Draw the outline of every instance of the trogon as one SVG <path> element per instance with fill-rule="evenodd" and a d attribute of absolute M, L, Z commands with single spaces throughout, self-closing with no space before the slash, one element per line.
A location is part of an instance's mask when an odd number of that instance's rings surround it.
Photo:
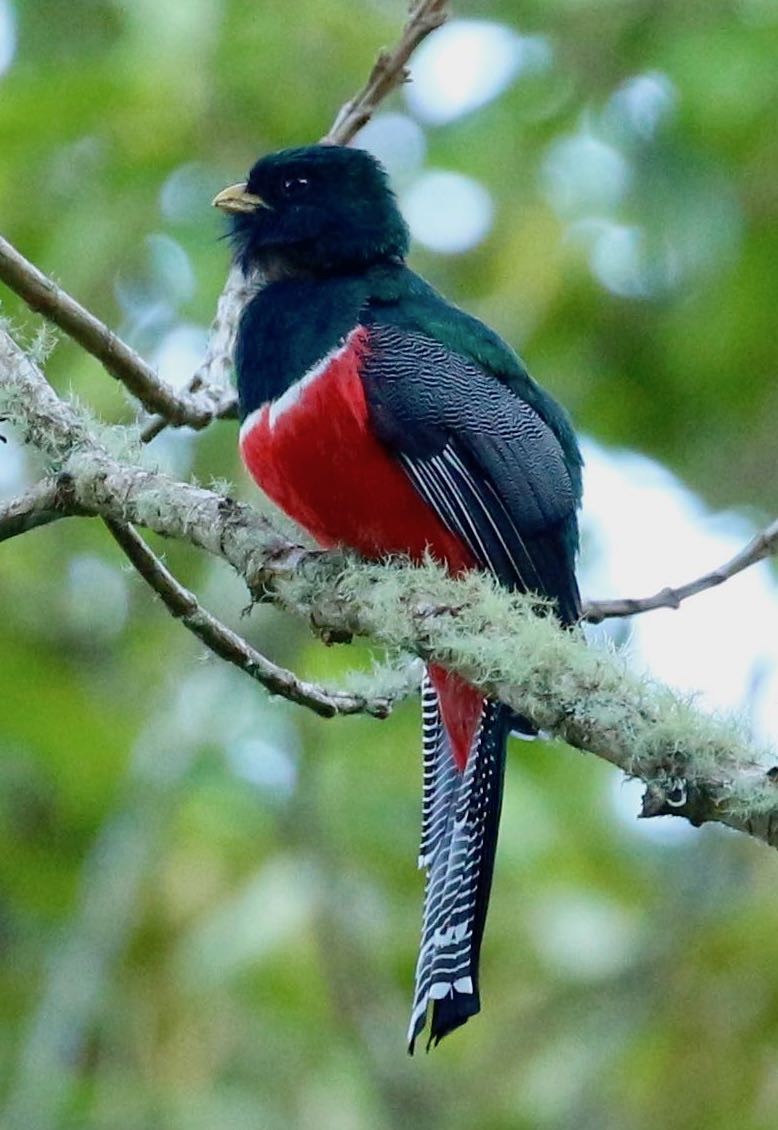
<path fill-rule="evenodd" d="M 372 560 L 402 553 L 418 563 L 429 553 L 456 575 L 473 568 L 489 572 L 508 589 L 542 594 L 563 625 L 577 621 L 581 608 L 574 570 L 582 460 L 567 414 L 529 375 L 515 352 L 484 324 L 447 301 L 406 265 L 409 233 L 382 165 L 359 148 L 317 145 L 269 154 L 253 165 L 246 182 L 223 189 L 212 203 L 228 214 L 236 261 L 247 276 L 261 275 L 264 283 L 241 313 L 235 356 L 241 421 L 240 448 L 245 465 L 262 490 L 324 547 L 345 546 Z M 532 733 L 531 725 L 440 666 L 429 665 L 422 686 L 423 802 L 420 865 L 427 871 L 423 920 L 409 1033 L 409 1051 L 430 1018 L 430 1041 L 435 1043 L 479 1011 L 479 956 L 491 886 L 509 732 Z"/>

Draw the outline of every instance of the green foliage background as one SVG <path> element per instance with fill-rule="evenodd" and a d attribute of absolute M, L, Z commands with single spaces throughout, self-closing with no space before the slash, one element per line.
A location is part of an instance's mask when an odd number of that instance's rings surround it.
<path fill-rule="evenodd" d="M 267 698 L 241 675 L 210 662 L 128 573 L 99 524 L 72 520 L 2 545 L 0 597 L 0 1126 L 31 1128 L 158 1129 L 403 1126 L 527 1130 L 771 1130 L 778 1122 L 778 908 L 775 859 L 753 843 L 709 829 L 675 844 L 653 844 L 616 817 L 609 769 L 566 749 L 517 743 L 512 750 L 493 904 L 483 962 L 484 1013 L 429 1057 L 407 1058 L 403 1047 L 423 883 L 414 866 L 419 800 L 417 704 L 407 704 L 387 723 L 356 719 L 326 723 Z M 461 0 L 456 12 L 551 37 L 555 65 L 515 84 L 482 109 L 426 131 L 428 163 L 479 178 L 497 203 L 493 231 L 473 252 L 451 258 L 417 250 L 413 263 L 439 287 L 501 330 L 590 435 L 657 455 L 714 505 L 773 512 L 778 491 L 775 301 L 778 254 L 778 14 L 772 0 Z M 0 215 L 5 236 L 148 354 L 177 323 L 208 324 L 228 259 L 211 193 L 240 176 L 260 152 L 320 137 L 340 103 L 361 84 L 378 45 L 393 41 L 405 10 L 399 1 L 296 0 L 291 4 L 210 0 L 16 0 L 17 56 L 0 81 Z M 649 259 L 673 251 L 689 270 L 645 299 L 617 297 L 593 278 L 586 253 L 541 190 L 548 149 L 586 123 L 612 141 L 611 97 L 628 78 L 654 71 L 669 77 L 677 93 L 676 111 L 658 134 L 622 144 L 631 179 L 611 218 L 645 226 Z M 167 559 L 210 605 L 280 660 L 311 676 L 336 680 L 370 657 L 356 649 L 325 649 L 270 609 L 239 620 L 245 594 L 225 570 L 174 545 Z M 235 455 L 234 424 L 220 424 L 201 437 L 158 440 L 161 460 L 201 477 L 229 477 L 253 500 Z M 113 420 L 130 416 L 124 394 L 68 341 L 59 343 L 47 368 L 53 381 Z M 35 321 L 4 291 L 2 312 L 32 333 Z"/>

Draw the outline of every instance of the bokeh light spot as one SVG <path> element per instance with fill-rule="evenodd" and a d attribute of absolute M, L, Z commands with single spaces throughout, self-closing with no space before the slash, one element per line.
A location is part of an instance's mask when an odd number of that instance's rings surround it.
<path fill-rule="evenodd" d="M 201 224 L 213 197 L 229 179 L 217 170 L 201 163 L 190 162 L 176 168 L 166 179 L 160 191 L 160 207 L 163 217 L 168 221 L 174 223 L 191 222 Z"/>
<path fill-rule="evenodd" d="M 654 136 L 661 123 L 671 115 L 677 99 L 675 87 L 669 78 L 661 72 L 653 71 L 629 79 L 620 86 L 611 97 L 606 107 L 604 117 L 605 122 L 612 123 L 619 132 L 626 130 L 634 136 L 646 141 Z"/>
<path fill-rule="evenodd" d="M 203 357 L 207 342 L 208 334 L 205 328 L 194 324 L 184 323 L 175 326 L 162 340 L 153 355 L 152 360 L 161 378 L 167 383 L 176 388 L 182 388 L 189 380 Z"/>
<path fill-rule="evenodd" d="M 129 608 L 129 602 L 126 579 L 120 570 L 96 555 L 78 555 L 71 559 L 68 566 L 68 582 L 65 592 L 67 621 L 71 629 L 93 641 L 110 640 L 121 632 L 125 624 Z"/>
<path fill-rule="evenodd" d="M 424 161 L 426 153 L 426 138 L 420 125 L 407 115 L 398 113 L 384 113 L 376 116 L 361 130 L 356 140 L 356 146 L 370 152 L 384 165 L 393 181 L 402 182 L 418 172 Z"/>
<path fill-rule="evenodd" d="M 471 178 L 450 171 L 432 170 L 422 175 L 402 197 L 401 206 L 414 238 L 431 250 L 444 254 L 460 253 L 477 245 L 486 236 L 492 225 L 494 210 L 491 197 L 483 186 Z"/>
<path fill-rule="evenodd" d="M 612 209 L 621 202 L 630 183 L 630 170 L 628 162 L 616 148 L 586 131 L 558 139 L 549 147 L 542 165 L 542 179 L 547 198 L 558 215 L 569 218 Z"/>
<path fill-rule="evenodd" d="M 258 788 L 263 792 L 276 799 L 285 799 L 292 795 L 297 779 L 297 766 L 290 752 L 277 742 L 269 742 L 256 737 L 242 739 L 229 744 L 226 751 L 231 767 L 236 774 Z"/>
<path fill-rule="evenodd" d="M 413 112 L 423 120 L 438 125 L 448 122 L 493 100 L 521 75 L 543 71 L 551 64 L 552 52 L 548 40 L 541 36 L 522 36 L 506 26 L 491 21 L 473 20 L 453 20 L 424 42 L 414 56 L 413 81 L 406 90 L 407 101 Z"/>
<path fill-rule="evenodd" d="M 8 0 L 0 0 L 0 76 L 10 67 L 15 55 L 17 39 L 14 11 Z"/>
<path fill-rule="evenodd" d="M 534 935 L 538 954 L 547 965 L 562 975 L 575 979 L 601 979 L 621 972 L 627 965 L 634 951 L 638 937 L 637 923 L 621 905 L 590 892 L 584 893 L 576 889 L 550 893 L 531 910 L 528 923 Z"/>

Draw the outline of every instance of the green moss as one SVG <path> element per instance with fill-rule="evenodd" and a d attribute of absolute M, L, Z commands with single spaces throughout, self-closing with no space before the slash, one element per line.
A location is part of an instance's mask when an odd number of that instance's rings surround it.
<path fill-rule="evenodd" d="M 764 779 L 753 767 L 770 764 L 767 753 L 753 748 L 744 721 L 736 717 L 703 713 L 691 695 L 676 692 L 643 673 L 631 671 L 628 652 L 587 644 L 581 631 L 564 630 L 536 597 L 504 591 L 492 578 L 476 572 L 455 580 L 431 560 L 415 568 L 397 559 L 371 565 L 352 560 L 336 571 L 325 557 L 280 586 L 282 600 L 307 615 L 315 607 L 348 616 L 354 632 L 375 637 L 380 643 L 456 668 L 488 693 L 496 694 L 553 736 L 605 757 L 631 775 L 658 782 L 679 778 L 706 790 L 714 801 L 747 810 L 753 785 L 734 787 L 739 774 L 747 773 L 749 781 Z M 760 786 L 753 793 L 754 812 L 776 806 L 771 791 Z"/>

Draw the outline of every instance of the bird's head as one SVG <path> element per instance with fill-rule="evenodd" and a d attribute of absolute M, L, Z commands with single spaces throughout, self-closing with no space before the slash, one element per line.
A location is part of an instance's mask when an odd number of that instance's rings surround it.
<path fill-rule="evenodd" d="M 231 216 L 231 237 L 238 262 L 247 275 L 257 267 L 272 278 L 301 274 L 322 275 L 358 271 L 376 263 L 403 260 L 408 248 L 408 229 L 398 209 L 387 175 L 380 163 L 364 150 L 330 145 L 317 145 L 285 150 L 265 156 L 252 167 L 246 182 L 227 187 L 214 198 L 213 205 Z"/>

